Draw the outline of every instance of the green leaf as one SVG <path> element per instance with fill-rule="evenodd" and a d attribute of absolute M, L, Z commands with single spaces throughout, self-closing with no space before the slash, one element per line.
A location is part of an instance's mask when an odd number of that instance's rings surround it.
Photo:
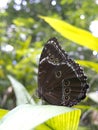
<path fill-rule="evenodd" d="M 23 48 L 21 49 L 28 49 L 29 46 L 31 42 L 32 37 L 30 35 L 26 40 L 23 45 Z"/>
<path fill-rule="evenodd" d="M 98 92 L 90 92 L 89 94 L 88 92 L 88 97 L 95 102 L 98 103 Z"/>
<path fill-rule="evenodd" d="M 35 104 L 34 100 L 33 100 L 23 85 L 11 76 L 9 74 L 8 77 L 11 83 L 15 93 L 16 97 L 16 101 L 17 105 L 24 104 L 28 103 Z"/>
<path fill-rule="evenodd" d="M 32 26 L 33 23 L 34 25 L 34 20 L 31 18 L 16 18 L 18 19 L 14 19 L 13 22 L 15 24 L 18 26 L 28 26 L 26 27 L 31 26 Z"/>
<path fill-rule="evenodd" d="M 7 112 L 8 114 L 8 110 L 2 109 L 0 109 L 0 120 Z"/>
<path fill-rule="evenodd" d="M 51 17 L 39 16 L 39 17 L 43 19 L 52 27 L 63 36 L 68 39 L 77 43 L 80 45 L 87 47 L 92 50 L 94 50 L 98 51 L 98 38 L 94 37 L 91 33 L 87 31 L 76 27 L 71 25 L 64 21 L 52 18 Z"/>
<path fill-rule="evenodd" d="M 87 67 L 88 67 L 97 72 L 98 72 L 98 63 L 93 62 L 89 61 L 81 60 L 76 60 L 76 62 L 77 62 L 81 65 Z"/>
<path fill-rule="evenodd" d="M 78 125 L 81 112 L 79 109 L 74 108 L 70 108 L 62 106 L 46 105 L 31 105 L 27 104 L 25 105 L 21 105 L 17 107 L 11 111 L 1 120 L 0 125 L 0 130 L 30 130 L 35 128 L 35 130 L 68 130 L 77 130 Z"/>

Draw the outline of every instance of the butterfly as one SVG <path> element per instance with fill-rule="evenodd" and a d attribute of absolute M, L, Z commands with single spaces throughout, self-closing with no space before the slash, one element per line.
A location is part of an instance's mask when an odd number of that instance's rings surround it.
<path fill-rule="evenodd" d="M 56 38 L 50 38 L 45 45 L 41 54 L 39 62 L 38 75 L 38 96 L 42 99 L 46 101 L 48 103 L 54 105 L 64 106 L 68 106 L 70 107 L 77 104 L 79 102 L 86 97 L 86 93 L 89 86 L 87 82 L 87 78 L 84 73 L 83 68 L 77 63 L 75 63 L 75 61 L 69 57 L 67 53 L 61 48 L 60 44 L 57 40 Z"/>

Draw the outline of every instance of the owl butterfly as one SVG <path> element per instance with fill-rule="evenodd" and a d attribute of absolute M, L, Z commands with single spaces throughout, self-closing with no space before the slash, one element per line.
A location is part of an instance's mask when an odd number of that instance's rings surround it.
<path fill-rule="evenodd" d="M 75 63 L 75 61 L 69 57 L 67 53 L 63 50 L 62 49 L 58 42 L 56 38 L 52 38 L 48 40 L 43 49 L 40 59 L 39 63 L 38 78 L 38 93 L 39 97 L 47 102 L 47 103 L 55 105 L 70 106 L 72 106 L 76 104 L 86 97 L 86 93 L 89 86 L 87 83 L 87 78 L 84 73 L 82 68 L 79 64 Z"/>

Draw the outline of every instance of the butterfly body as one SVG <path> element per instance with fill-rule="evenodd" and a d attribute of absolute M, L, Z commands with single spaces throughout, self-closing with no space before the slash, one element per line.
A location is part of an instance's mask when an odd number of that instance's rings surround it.
<path fill-rule="evenodd" d="M 38 76 L 38 93 L 39 97 L 43 99 L 50 104 L 56 105 L 71 106 L 75 105 L 83 99 L 85 98 L 88 86 L 87 81 L 86 83 L 87 78 L 84 74 L 83 69 L 69 57 L 67 53 L 63 50 L 61 48 L 56 38 L 51 38 L 45 45 L 40 58 Z"/>

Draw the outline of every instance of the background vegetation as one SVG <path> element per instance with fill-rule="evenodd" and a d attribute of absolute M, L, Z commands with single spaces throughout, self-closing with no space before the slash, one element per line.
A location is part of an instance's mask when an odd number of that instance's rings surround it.
<path fill-rule="evenodd" d="M 47 40 L 52 37 L 56 37 L 62 43 L 62 47 L 68 52 L 70 56 L 76 60 L 80 59 L 81 60 L 86 60 L 96 62 L 98 62 L 98 53 L 87 48 L 76 44 L 73 42 L 63 37 L 38 16 L 38 15 L 49 16 L 54 18 L 61 19 L 77 27 L 90 31 L 89 28 L 92 21 L 98 19 L 98 5 L 95 0 L 60 0 L 11 0 L 5 9 L 0 9 L 0 108 L 13 109 L 16 105 L 16 97 L 7 76 L 10 74 L 25 86 L 25 87 L 35 100 L 37 101 L 36 95 L 37 83 L 37 77 L 39 57 L 42 49 Z M 89 129 L 96 130 L 98 129 L 98 100 L 96 102 L 88 98 L 76 106 L 82 109 L 83 114 L 82 114 L 80 126 L 81 125 L 88 127 Z M 98 73 L 97 75 L 98 70 L 96 71 L 91 70 L 91 68 L 85 67 L 84 70 L 88 77 L 88 81 L 90 85 L 89 93 L 98 91 L 98 85 L 97 87 L 98 82 L 97 77 L 98 79 Z M 21 96 L 21 91 L 20 94 Z M 97 97 L 98 98 L 98 94 Z"/>

